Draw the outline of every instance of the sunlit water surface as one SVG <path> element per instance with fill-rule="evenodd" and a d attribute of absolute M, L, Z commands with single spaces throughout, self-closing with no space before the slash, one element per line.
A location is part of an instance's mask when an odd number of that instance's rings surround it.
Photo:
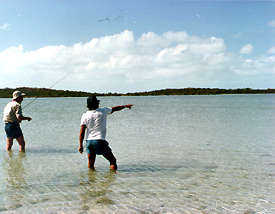
<path fill-rule="evenodd" d="M 97 156 L 95 172 L 88 170 L 86 154 L 79 154 L 77 150 L 81 114 L 86 111 L 86 98 L 39 98 L 22 111 L 33 118 L 32 122 L 23 121 L 22 127 L 27 145 L 25 154 L 19 153 L 16 141 L 11 153 L 5 152 L 5 136 L 3 122 L 0 126 L 1 145 L 0 150 L 0 213 L 120 213 L 176 213 L 213 214 L 217 213 L 264 214 L 275 213 L 275 95 L 229 95 L 225 96 L 172 96 L 150 97 L 101 97 L 101 106 L 113 106 L 130 103 L 135 104 L 131 111 L 127 109 L 109 116 L 107 138 L 118 161 L 119 170 L 116 174 L 109 171 L 107 161 L 101 156 Z M 9 99 L 0 99 L 1 112 Z M 23 101 L 23 106 L 33 100 L 28 98 Z"/>

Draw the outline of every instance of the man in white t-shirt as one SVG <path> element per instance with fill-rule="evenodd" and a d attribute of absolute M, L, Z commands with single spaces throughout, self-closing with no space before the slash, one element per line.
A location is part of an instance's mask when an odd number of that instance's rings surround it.
<path fill-rule="evenodd" d="M 87 106 L 89 110 L 82 115 L 81 121 L 81 125 L 79 138 L 79 152 L 82 153 L 83 151 L 83 142 L 85 134 L 87 128 L 86 141 L 86 148 L 88 156 L 88 168 L 95 170 L 94 166 L 96 155 L 103 155 L 110 163 L 110 169 L 115 170 L 117 169 L 116 159 L 112 152 L 111 148 L 110 148 L 108 143 L 105 139 L 106 135 L 106 125 L 107 115 L 112 113 L 116 111 L 119 111 L 125 108 L 131 109 L 132 104 L 117 106 L 110 108 L 105 107 L 103 108 L 99 108 L 99 100 L 95 97 L 97 96 L 87 97 Z"/>

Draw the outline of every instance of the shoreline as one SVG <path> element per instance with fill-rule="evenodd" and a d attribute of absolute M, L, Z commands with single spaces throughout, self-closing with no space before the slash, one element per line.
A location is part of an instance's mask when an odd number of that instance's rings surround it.
<path fill-rule="evenodd" d="M 27 94 L 26 97 L 40 97 L 38 98 L 47 97 L 76 97 L 99 96 L 162 96 L 185 95 L 225 95 L 248 94 L 275 94 L 275 89 L 256 89 L 246 88 L 230 89 L 208 88 L 191 88 L 169 89 L 163 89 L 150 91 L 138 92 L 121 93 L 113 92 L 104 93 L 90 92 L 76 91 L 64 90 L 60 90 L 44 88 L 37 88 L 21 87 L 16 88 L 6 88 L 0 89 L 0 98 L 10 98 L 13 91 L 20 90 Z"/>

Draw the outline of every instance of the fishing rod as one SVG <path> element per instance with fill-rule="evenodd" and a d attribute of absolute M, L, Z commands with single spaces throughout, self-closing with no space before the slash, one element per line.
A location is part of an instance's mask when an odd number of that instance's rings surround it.
<path fill-rule="evenodd" d="M 68 75 L 66 74 L 63 76 L 55 82 L 48 88 L 51 89 L 56 85 L 68 77 Z M 27 103 L 25 104 L 27 105 L 22 106 L 22 109 L 27 109 L 25 108 L 29 106 L 36 101 L 39 97 L 36 96 L 33 100 Z"/>

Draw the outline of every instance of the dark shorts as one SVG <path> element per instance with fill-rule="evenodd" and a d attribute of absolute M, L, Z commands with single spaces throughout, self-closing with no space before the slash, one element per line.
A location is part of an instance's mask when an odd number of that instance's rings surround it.
<path fill-rule="evenodd" d="M 110 147 L 109 148 L 109 143 L 105 140 L 87 140 L 86 143 L 86 149 L 88 154 L 94 153 L 99 155 L 103 155 L 108 153 L 112 151 Z"/>
<path fill-rule="evenodd" d="M 21 129 L 19 123 L 5 123 L 5 128 L 6 136 L 9 138 L 17 138 L 23 136 L 22 130 Z"/>

